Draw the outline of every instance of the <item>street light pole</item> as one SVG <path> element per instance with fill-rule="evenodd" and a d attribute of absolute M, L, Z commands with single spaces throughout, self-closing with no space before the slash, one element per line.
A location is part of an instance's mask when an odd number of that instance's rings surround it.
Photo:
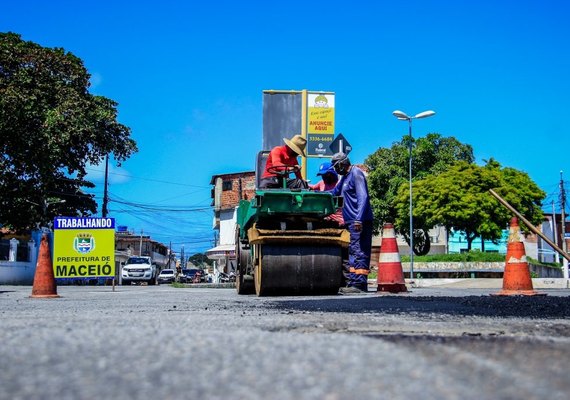
<path fill-rule="evenodd" d="M 412 195 L 413 191 L 412 182 L 412 144 L 413 140 L 412 131 L 412 118 L 408 118 L 409 126 L 409 220 L 410 260 L 410 280 L 413 281 L 414 277 L 413 271 L 414 261 L 414 253 L 413 249 L 414 247 L 413 224 L 413 204 Z"/>
<path fill-rule="evenodd" d="M 396 110 L 392 114 L 400 120 L 407 120 L 409 124 L 409 233 L 410 255 L 410 280 L 413 281 L 414 277 L 413 267 L 414 259 L 414 254 L 413 247 L 414 249 L 413 228 L 413 204 L 412 195 L 413 191 L 412 178 L 412 145 L 413 141 L 412 128 L 412 120 L 415 119 L 426 118 L 435 115 L 435 112 L 430 110 L 419 113 L 413 116 L 409 116 L 402 111 Z"/>

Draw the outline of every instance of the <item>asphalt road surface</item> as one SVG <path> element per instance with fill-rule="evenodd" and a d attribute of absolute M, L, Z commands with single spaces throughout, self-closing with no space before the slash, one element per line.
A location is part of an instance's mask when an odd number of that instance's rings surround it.
<path fill-rule="evenodd" d="M 543 290 L 547 297 L 491 297 L 491 290 L 427 288 L 415 289 L 409 294 L 302 297 L 259 298 L 252 296 L 239 296 L 231 289 L 161 286 L 104 287 L 58 287 L 59 299 L 30 299 L 31 287 L 0 286 L 0 399 L 378 399 L 568 399 L 570 391 L 570 289 Z"/>

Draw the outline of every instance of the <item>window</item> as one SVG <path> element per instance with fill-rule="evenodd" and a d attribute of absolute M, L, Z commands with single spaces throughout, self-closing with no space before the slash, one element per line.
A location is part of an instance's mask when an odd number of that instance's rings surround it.
<path fill-rule="evenodd" d="M 232 190 L 233 186 L 233 182 L 231 181 L 223 181 L 222 186 L 222 190 L 225 191 Z"/>

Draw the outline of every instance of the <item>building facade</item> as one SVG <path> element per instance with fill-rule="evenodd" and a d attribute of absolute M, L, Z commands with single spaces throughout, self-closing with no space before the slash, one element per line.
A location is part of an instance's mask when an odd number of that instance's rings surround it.
<path fill-rule="evenodd" d="M 116 245 L 115 250 L 115 260 L 118 265 L 125 262 L 128 257 L 137 255 L 146 256 L 150 256 L 154 263 L 160 267 L 158 268 L 166 268 L 171 260 L 170 253 L 170 249 L 165 245 L 150 238 L 150 236 L 141 234 L 137 235 L 132 232 L 118 230 L 115 234 L 115 241 Z"/>
<path fill-rule="evenodd" d="M 228 273 L 236 271 L 235 242 L 236 221 L 237 211 L 240 200 L 250 200 L 255 194 L 255 171 L 247 171 L 243 172 L 217 175 L 212 176 L 210 184 L 213 185 L 211 194 L 212 200 L 212 205 L 214 209 L 213 228 L 218 231 L 218 242 L 215 247 L 207 250 L 206 254 L 208 258 L 215 261 L 214 274 L 216 275 L 220 272 Z"/>

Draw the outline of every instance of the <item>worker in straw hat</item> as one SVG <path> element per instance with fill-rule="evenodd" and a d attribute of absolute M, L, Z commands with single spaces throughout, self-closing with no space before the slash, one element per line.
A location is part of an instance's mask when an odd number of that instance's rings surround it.
<path fill-rule="evenodd" d="M 305 149 L 307 140 L 300 135 L 295 135 L 290 139 L 284 138 L 284 145 L 274 147 L 268 156 L 264 172 L 261 177 L 260 184 L 260 188 L 283 188 L 283 179 L 287 179 L 286 184 L 287 188 L 308 188 L 307 182 L 303 180 L 297 160 L 298 156 L 306 157 Z M 290 172 L 294 172 L 295 179 L 288 177 Z"/>

